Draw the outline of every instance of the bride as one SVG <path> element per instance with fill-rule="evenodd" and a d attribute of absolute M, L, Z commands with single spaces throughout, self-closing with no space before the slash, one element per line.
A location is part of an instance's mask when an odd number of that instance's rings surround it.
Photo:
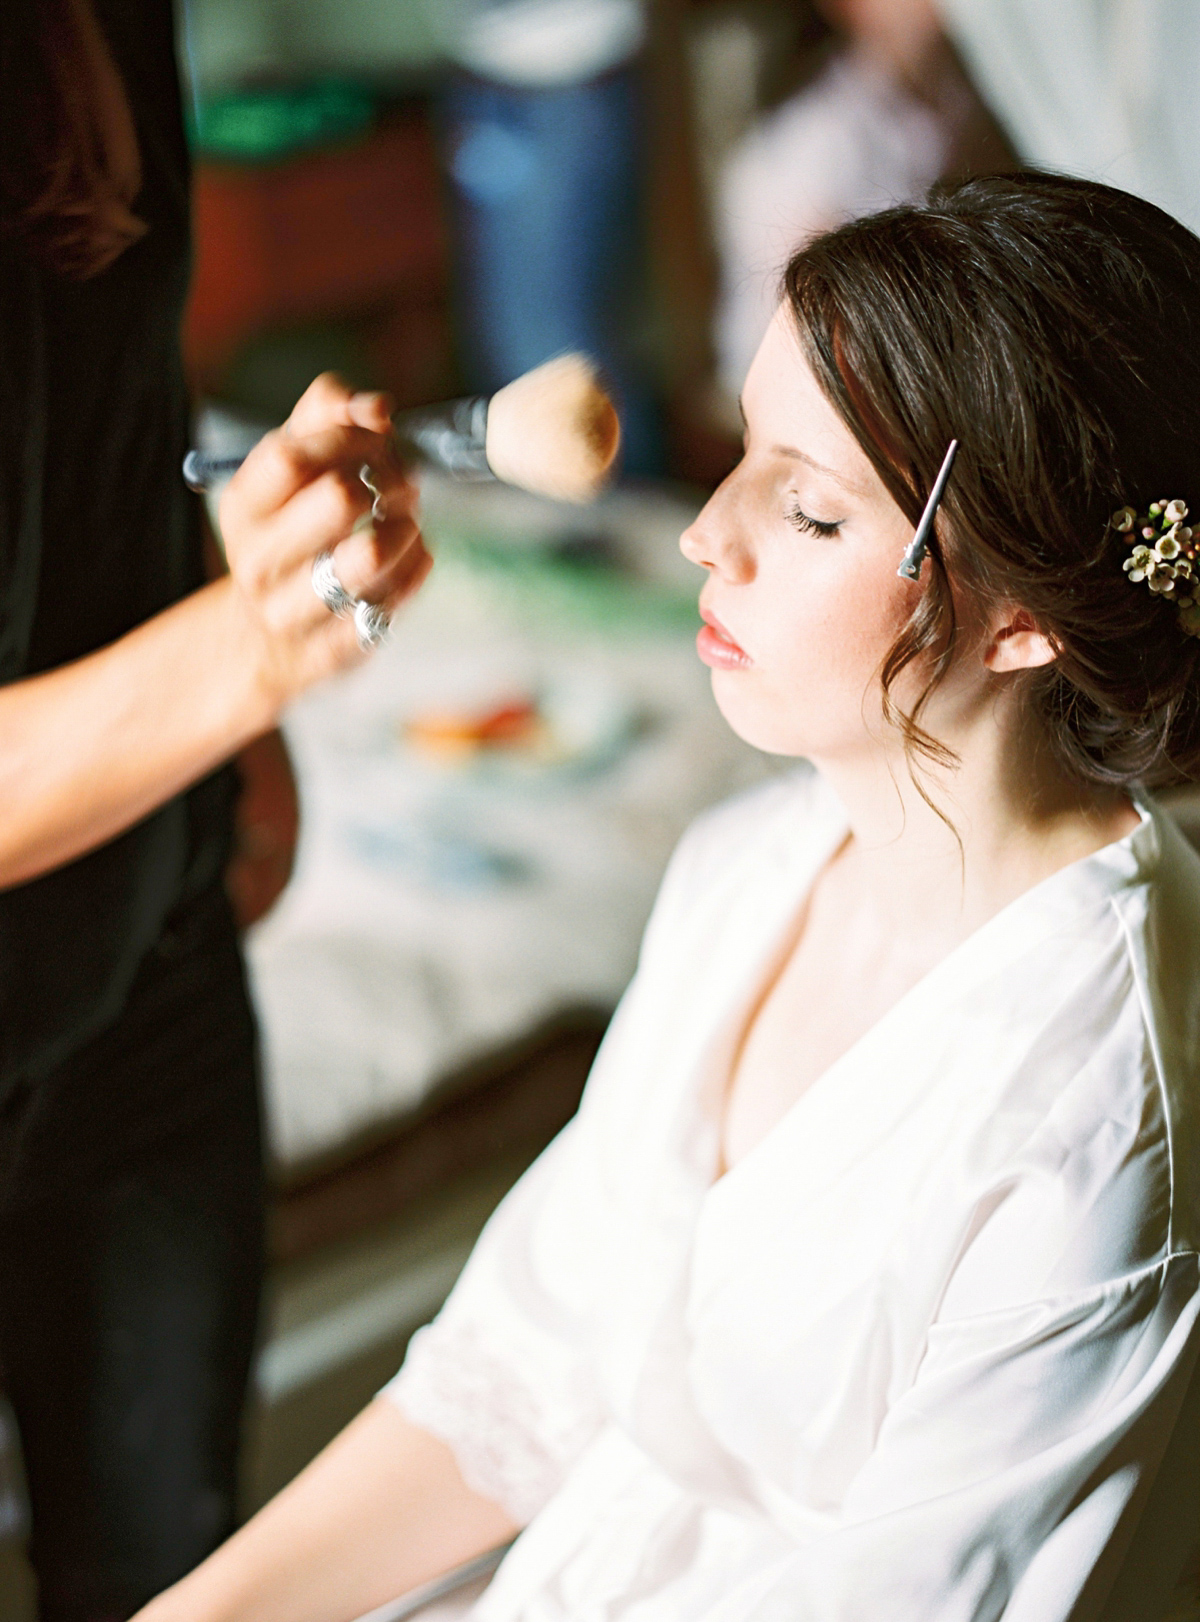
<path fill-rule="evenodd" d="M 1171 1434 L 1200 1349 L 1200 863 L 1145 792 L 1200 770 L 1200 576 L 1185 503 L 1200 505 L 1200 241 L 1151 205 L 1099 185 L 1038 174 L 985 179 L 838 230 L 792 259 L 779 311 L 745 382 L 746 455 L 681 541 L 705 574 L 698 647 L 732 728 L 761 749 L 803 760 L 787 777 L 702 816 L 675 854 L 646 934 L 640 965 L 598 1059 L 579 1114 L 499 1207 L 440 1318 L 416 1337 L 399 1376 L 309 1468 L 213 1557 L 143 1612 L 145 1622 L 344 1622 L 520 1533 L 473 1615 L 483 1622 L 1081 1622 L 1100 1615 L 1145 1508 L 1157 1552 L 1135 1581 L 1148 1620 L 1185 1564 L 1195 1529 L 1195 1458 L 1175 1482 Z M 961 445 L 924 556 L 912 557 L 914 530 L 951 440 Z"/>

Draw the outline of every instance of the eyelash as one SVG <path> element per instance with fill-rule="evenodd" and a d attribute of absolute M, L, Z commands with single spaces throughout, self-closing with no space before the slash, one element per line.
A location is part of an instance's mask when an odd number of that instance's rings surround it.
<path fill-rule="evenodd" d="M 800 509 L 798 505 L 794 505 L 787 514 L 788 521 L 799 530 L 824 538 L 830 538 L 836 535 L 843 521 L 822 521 L 811 517 Z"/>

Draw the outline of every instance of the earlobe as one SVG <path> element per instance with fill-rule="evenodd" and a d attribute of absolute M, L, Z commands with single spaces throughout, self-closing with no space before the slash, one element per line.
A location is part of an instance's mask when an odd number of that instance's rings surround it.
<path fill-rule="evenodd" d="M 1038 628 L 1029 614 L 1020 609 L 995 630 L 984 655 L 984 664 L 991 670 L 997 673 L 1042 667 L 1057 659 L 1058 650 L 1053 640 Z"/>

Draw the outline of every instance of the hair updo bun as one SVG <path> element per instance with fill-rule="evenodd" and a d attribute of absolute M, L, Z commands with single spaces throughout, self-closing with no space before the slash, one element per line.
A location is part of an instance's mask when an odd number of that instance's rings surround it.
<path fill-rule="evenodd" d="M 902 510 L 915 524 L 951 438 L 961 441 L 919 603 L 883 666 L 885 692 L 906 665 L 923 658 L 933 667 L 930 683 L 912 715 L 896 714 L 908 744 L 935 758 L 946 754 L 918 725 L 921 709 L 954 656 L 956 629 L 950 582 L 990 603 L 1020 603 L 1059 649 L 1055 662 L 1018 678 L 1058 761 L 1073 776 L 1096 784 L 1164 786 L 1200 772 L 1200 639 L 1183 631 L 1175 606 L 1129 580 L 1129 539 L 1109 524 L 1116 509 L 1180 497 L 1200 516 L 1200 239 L 1154 205 L 1107 186 L 1042 173 L 1017 173 L 935 189 L 926 205 L 901 207 L 846 225 L 795 254 L 784 274 L 784 289 L 815 375 Z"/>

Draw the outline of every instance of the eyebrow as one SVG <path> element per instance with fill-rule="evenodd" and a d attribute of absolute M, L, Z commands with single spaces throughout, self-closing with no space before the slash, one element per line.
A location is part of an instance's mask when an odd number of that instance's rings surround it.
<path fill-rule="evenodd" d="M 797 448 L 781 444 L 777 444 L 771 447 L 774 452 L 794 460 L 798 460 L 814 470 L 831 478 L 849 492 L 858 495 L 864 494 L 862 487 L 835 470 L 820 463 L 806 453 Z"/>
<path fill-rule="evenodd" d="M 799 448 L 783 444 L 776 444 L 771 447 L 773 452 L 793 460 L 798 460 L 815 471 L 831 478 L 849 492 L 861 496 L 867 494 L 861 486 L 836 470 L 821 463 Z M 737 399 L 738 409 L 744 426 L 747 426 L 740 393 Z"/>

